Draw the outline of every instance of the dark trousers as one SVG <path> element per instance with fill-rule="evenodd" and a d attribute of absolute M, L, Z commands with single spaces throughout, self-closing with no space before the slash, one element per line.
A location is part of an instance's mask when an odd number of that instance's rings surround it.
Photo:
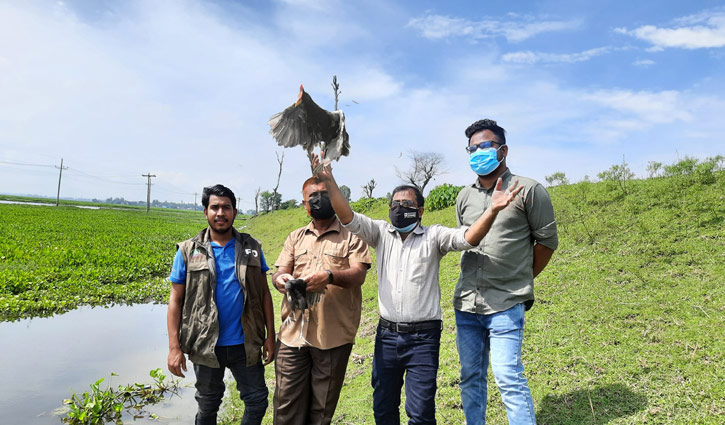
<path fill-rule="evenodd" d="M 276 386 L 274 397 L 274 424 L 285 425 L 325 425 L 330 424 L 335 411 L 343 384 L 348 361 L 352 348 L 352 343 L 325 350 L 309 347 L 293 348 L 278 342 L 278 349 L 275 362 Z"/>
<path fill-rule="evenodd" d="M 216 346 L 215 351 L 220 367 L 214 368 L 202 365 L 194 364 L 194 369 L 196 376 L 196 393 L 195 397 L 198 403 L 198 412 L 196 416 L 195 425 L 216 425 L 217 413 L 223 397 L 225 389 L 224 378 L 225 368 L 229 368 L 234 376 L 241 399 L 244 403 L 245 409 L 241 424 L 246 425 L 261 424 L 268 404 L 268 391 L 264 377 L 264 368 L 261 361 L 250 367 L 246 366 L 246 356 L 244 344 L 231 346 Z"/>
<path fill-rule="evenodd" d="M 378 325 L 374 352 L 372 376 L 374 417 L 377 424 L 400 424 L 399 408 L 404 375 L 406 396 L 405 409 L 409 419 L 409 424 L 435 424 L 435 396 L 437 388 L 436 378 L 438 369 L 441 329 L 436 329 L 405 333 L 399 333 Z"/>

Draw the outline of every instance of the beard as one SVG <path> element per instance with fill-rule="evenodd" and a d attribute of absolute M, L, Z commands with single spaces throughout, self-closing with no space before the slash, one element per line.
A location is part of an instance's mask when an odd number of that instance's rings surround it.
<path fill-rule="evenodd" d="M 233 226 L 233 220 L 221 220 L 217 219 L 217 220 L 208 219 L 208 223 L 213 230 L 218 233 L 226 233 L 230 231 Z"/>

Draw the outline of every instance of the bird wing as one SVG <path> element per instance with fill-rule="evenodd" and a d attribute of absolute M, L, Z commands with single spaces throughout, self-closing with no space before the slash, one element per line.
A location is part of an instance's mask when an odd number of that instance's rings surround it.
<path fill-rule="evenodd" d="M 294 104 L 281 112 L 274 114 L 267 123 L 270 125 L 270 133 L 281 147 L 292 147 L 300 145 L 306 150 L 311 151 L 315 144 L 308 129 L 306 124 L 307 118 L 306 110 L 298 104 Z"/>
<path fill-rule="evenodd" d="M 345 115 L 340 109 L 331 113 L 335 116 L 336 135 L 330 140 L 326 141 L 324 146 L 325 158 L 327 160 L 339 160 L 340 157 L 349 155 L 350 147 L 349 140 L 349 136 L 346 130 L 345 121 Z"/>
<path fill-rule="evenodd" d="M 346 131 L 344 114 L 340 111 L 331 112 L 322 108 L 314 102 L 309 94 L 305 92 L 301 84 L 297 102 L 283 111 L 272 116 L 268 122 L 270 126 L 270 132 L 280 146 L 286 147 L 301 146 L 309 152 L 324 142 L 326 158 L 338 160 L 340 156 L 349 154 L 349 137 Z"/>

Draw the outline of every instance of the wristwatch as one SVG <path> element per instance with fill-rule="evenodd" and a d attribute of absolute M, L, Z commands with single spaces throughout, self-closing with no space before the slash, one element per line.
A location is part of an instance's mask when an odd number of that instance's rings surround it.
<path fill-rule="evenodd" d="M 326 270 L 328 274 L 329 280 L 328 284 L 332 284 L 334 281 L 334 277 L 332 271 L 328 269 L 329 270 Z"/>

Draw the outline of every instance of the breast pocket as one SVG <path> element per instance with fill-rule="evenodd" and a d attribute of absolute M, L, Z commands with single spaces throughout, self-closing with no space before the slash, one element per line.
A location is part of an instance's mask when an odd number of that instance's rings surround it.
<path fill-rule="evenodd" d="M 304 250 L 299 250 L 295 251 L 294 258 L 294 263 L 293 276 L 298 277 L 302 274 L 298 270 L 304 270 L 310 265 L 311 261 L 311 255 L 308 251 L 303 249 Z"/>
<path fill-rule="evenodd" d="M 325 262 L 329 269 L 334 270 L 343 270 L 349 268 L 349 263 L 348 254 L 347 250 L 341 249 L 327 249 L 324 253 Z"/>

